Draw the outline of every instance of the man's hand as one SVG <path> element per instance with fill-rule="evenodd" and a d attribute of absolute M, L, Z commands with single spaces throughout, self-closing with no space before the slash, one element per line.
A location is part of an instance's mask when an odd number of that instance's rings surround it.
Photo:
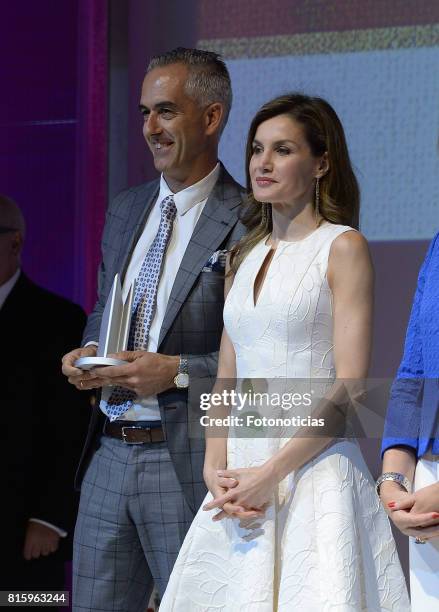
<path fill-rule="evenodd" d="M 139 397 L 147 397 L 164 391 L 174 386 L 174 379 L 177 373 L 180 360 L 179 356 L 170 356 L 157 353 L 142 351 L 125 351 L 109 355 L 109 357 L 129 361 L 127 365 L 93 368 L 93 375 L 98 378 L 102 386 L 120 386 L 131 390 Z"/>
<path fill-rule="evenodd" d="M 33 521 L 28 521 L 23 550 L 23 555 L 26 560 L 36 559 L 41 556 L 47 556 L 58 549 L 60 537 L 56 531 L 44 525 Z"/>
<path fill-rule="evenodd" d="M 86 347 L 76 349 L 66 354 L 62 359 L 62 371 L 64 375 L 68 377 L 68 381 L 81 391 L 96 388 L 103 386 L 102 381 L 94 374 L 94 370 L 85 371 L 74 366 L 75 361 L 81 357 L 87 357 L 96 356 L 97 348 L 95 345 L 90 345 Z"/>

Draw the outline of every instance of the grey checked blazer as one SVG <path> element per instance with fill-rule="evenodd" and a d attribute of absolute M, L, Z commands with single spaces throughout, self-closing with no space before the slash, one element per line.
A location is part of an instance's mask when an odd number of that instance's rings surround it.
<path fill-rule="evenodd" d="M 204 440 L 202 435 L 195 436 L 189 433 L 189 420 L 197 420 L 199 405 L 198 382 L 205 380 L 211 385 L 216 374 L 220 340 L 223 326 L 224 274 L 218 271 L 202 271 L 214 251 L 230 248 L 244 234 L 244 228 L 237 219 L 244 192 L 222 165 L 220 175 L 198 221 L 182 261 L 171 292 L 159 338 L 158 352 L 173 355 L 181 354 L 187 357 L 191 382 L 190 391 L 169 389 L 158 396 L 163 426 L 166 434 L 170 454 L 187 502 L 195 513 L 206 493 L 202 474 L 204 457 Z M 89 318 L 84 334 L 83 343 L 97 340 L 102 312 L 115 275 L 118 271 L 123 279 L 132 253 L 159 192 L 159 179 L 124 191 L 115 198 L 107 213 L 102 242 L 103 257 L 98 276 L 98 300 Z M 92 455 L 98 447 L 104 419 L 97 402 L 92 415 L 88 434 L 76 478 L 76 486 L 79 487 Z"/>

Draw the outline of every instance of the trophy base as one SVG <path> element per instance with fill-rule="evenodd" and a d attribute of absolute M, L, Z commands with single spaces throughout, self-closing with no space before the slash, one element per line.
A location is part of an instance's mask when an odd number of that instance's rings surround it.
<path fill-rule="evenodd" d="M 80 369 L 85 370 L 89 370 L 95 367 L 116 366 L 125 365 L 130 363 L 126 361 L 113 358 L 96 356 L 94 357 L 81 357 L 75 361 L 74 366 Z"/>

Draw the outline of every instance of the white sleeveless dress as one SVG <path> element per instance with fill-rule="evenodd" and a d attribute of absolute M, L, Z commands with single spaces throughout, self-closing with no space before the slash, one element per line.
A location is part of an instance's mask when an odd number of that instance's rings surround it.
<path fill-rule="evenodd" d="M 395 611 L 408 612 L 410 607 L 406 586 L 388 520 L 375 493 L 373 480 L 355 441 L 344 439 L 335 443 L 281 483 L 263 519 L 245 528 L 234 518 L 212 523 L 212 516 L 218 512 L 199 510 L 184 541 L 160 607 L 161 612 L 252 612 Z M 235 350 L 238 379 L 280 380 L 326 378 L 329 385 L 335 376 L 333 345 L 331 293 L 326 276 L 329 252 L 333 239 L 352 228 L 326 223 L 300 242 L 280 242 L 269 265 L 256 305 L 254 301 L 254 285 L 256 277 L 270 249 L 264 240 L 257 244 L 239 267 L 224 307 L 224 323 Z M 234 436 L 232 431 L 228 439 L 228 468 L 260 465 L 276 452 L 287 439 Z M 213 499 L 209 492 L 204 503 Z"/>

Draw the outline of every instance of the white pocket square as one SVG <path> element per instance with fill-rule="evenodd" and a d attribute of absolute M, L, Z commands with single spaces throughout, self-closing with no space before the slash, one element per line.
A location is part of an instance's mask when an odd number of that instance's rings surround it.
<path fill-rule="evenodd" d="M 228 250 L 218 250 L 212 254 L 204 266 L 202 270 L 204 272 L 220 271 L 224 271 L 225 267 L 227 254 Z"/>

